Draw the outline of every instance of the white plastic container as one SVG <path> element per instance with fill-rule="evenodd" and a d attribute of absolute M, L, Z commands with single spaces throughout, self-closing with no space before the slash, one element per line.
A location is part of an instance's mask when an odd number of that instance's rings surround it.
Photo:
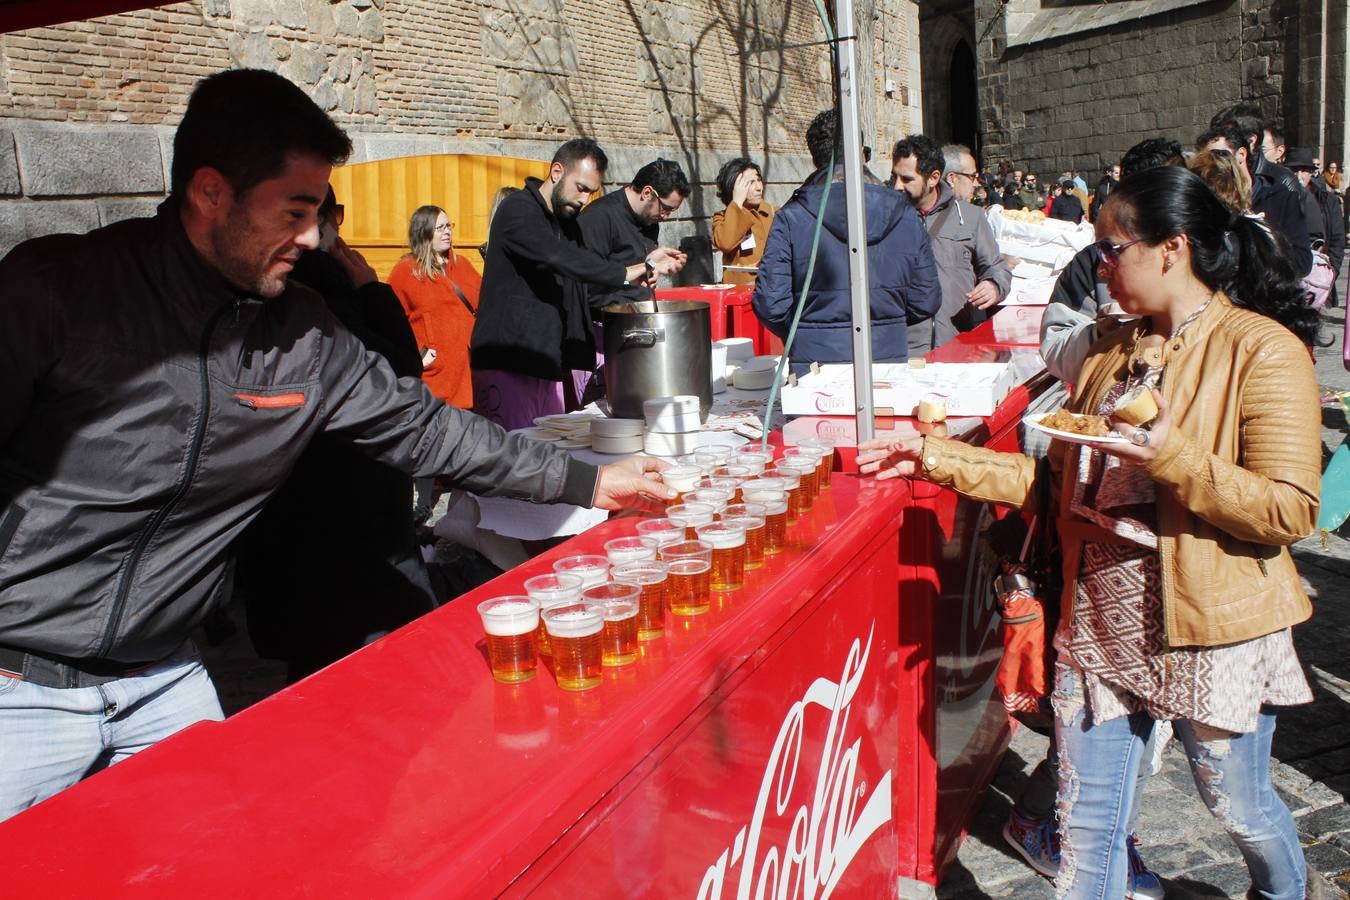
<path fill-rule="evenodd" d="M 645 452 L 651 455 L 666 457 L 680 456 L 693 452 L 699 435 L 699 431 L 675 432 L 665 432 L 649 430 L 646 435 L 644 441 Z"/>
<path fill-rule="evenodd" d="M 711 358 L 711 374 L 712 390 L 714 394 L 723 393 L 727 390 L 726 372 L 727 362 L 727 348 L 715 342 L 712 347 Z"/>
<path fill-rule="evenodd" d="M 677 395 L 677 396 L 653 398 L 644 402 L 643 408 L 648 432 L 675 433 L 697 432 L 701 426 L 699 404 L 699 397 L 692 395 Z"/>
<path fill-rule="evenodd" d="M 611 436 L 592 435 L 590 448 L 596 453 L 623 455 L 641 453 L 644 447 L 644 437 L 640 434 L 633 435 Z"/>
<path fill-rule="evenodd" d="M 597 417 L 591 421 L 590 432 L 592 438 L 604 437 L 613 438 L 630 437 L 634 436 L 641 437 L 647 428 L 644 420 L 638 419 L 604 418 Z"/>
<path fill-rule="evenodd" d="M 772 384 L 779 361 L 779 356 L 758 356 L 744 362 L 736 372 L 733 385 L 738 389 L 749 390 L 763 390 L 769 388 Z"/>
<path fill-rule="evenodd" d="M 727 352 L 726 363 L 738 366 L 755 355 L 753 341 L 747 337 L 730 337 L 714 341 L 714 346 L 724 346 Z"/>

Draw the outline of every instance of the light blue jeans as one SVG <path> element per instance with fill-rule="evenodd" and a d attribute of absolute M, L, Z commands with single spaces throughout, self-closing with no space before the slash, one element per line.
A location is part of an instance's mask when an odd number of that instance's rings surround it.
<path fill-rule="evenodd" d="M 1119 900 L 1125 895 L 1128 871 L 1126 840 L 1135 798 L 1135 779 L 1155 722 L 1144 712 L 1094 725 L 1083 698 L 1076 673 L 1062 665 L 1057 667 L 1054 707 L 1060 761 L 1058 807 L 1061 859 L 1056 885 L 1056 897 L 1074 900 Z M 1252 882 L 1252 896 L 1270 900 L 1303 900 L 1307 869 L 1291 813 L 1272 789 L 1268 770 L 1276 716 L 1263 709 L 1255 733 L 1230 734 L 1185 720 L 1173 721 L 1174 732 L 1183 745 L 1202 800 L 1236 844 L 1245 859 Z"/>
<path fill-rule="evenodd" d="M 197 721 L 223 719 L 216 691 L 194 648 L 189 646 L 144 672 L 94 687 L 66 689 L 46 687 L 0 675 L 0 822 L 70 786 L 86 776 L 118 762 Z"/>

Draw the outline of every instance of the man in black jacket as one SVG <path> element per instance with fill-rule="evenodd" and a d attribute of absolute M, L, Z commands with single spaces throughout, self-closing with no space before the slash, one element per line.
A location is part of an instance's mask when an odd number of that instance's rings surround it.
<path fill-rule="evenodd" d="M 61 235 L 26 242 L 0 263 L 0 491 L 0 820 L 199 720 L 221 718 L 219 700 L 188 636 L 222 601 L 231 543 L 256 516 L 311 441 L 320 433 L 342 438 L 373 458 L 416 476 L 443 475 L 474 492 L 617 509 L 641 497 L 666 499 L 671 493 L 649 477 L 653 462 L 593 467 L 438 400 L 415 378 L 400 379 L 381 356 L 367 351 L 310 289 L 287 281 L 302 252 L 318 245 L 317 215 L 333 166 L 351 151 L 347 136 L 298 88 L 275 73 L 236 69 L 207 78 L 196 87 L 175 137 L 171 195 L 154 218 L 128 220 L 83 236 Z"/>
<path fill-rule="evenodd" d="M 690 185 L 680 166 L 672 160 L 658 159 L 641 167 L 630 184 L 610 193 L 588 205 L 578 219 L 584 246 L 607 259 L 624 263 L 636 259 L 645 259 L 658 249 L 660 223 L 678 211 L 690 192 Z M 650 285 L 632 285 L 615 289 L 592 285 L 587 293 L 592 316 L 611 303 L 651 299 Z M 684 262 L 684 254 L 674 250 L 666 250 L 669 254 Z"/>
<path fill-rule="evenodd" d="M 536 417 L 576 408 L 596 363 L 593 330 L 584 290 L 590 285 L 609 289 L 648 284 L 655 275 L 678 272 L 683 256 L 659 247 L 645 257 L 619 262 L 584 248 L 576 219 L 589 198 L 600 189 L 609 160 L 593 140 L 577 138 L 565 142 L 554 155 L 547 180 L 527 178 L 523 189 L 503 199 L 492 221 L 478 313 L 471 340 L 471 364 L 474 371 L 475 411 L 508 429 L 529 426 Z"/>
<path fill-rule="evenodd" d="M 1301 187 L 1296 176 L 1284 167 L 1269 161 L 1261 151 L 1265 128 L 1260 110 L 1249 104 L 1241 104 L 1221 110 L 1212 117 L 1209 131 L 1202 135 L 1198 145 L 1199 149 L 1229 149 L 1243 161 L 1252 177 L 1252 205 L 1255 212 L 1264 214 L 1271 228 L 1285 239 L 1297 274 L 1301 277 L 1308 274 L 1313 263 L 1307 224 L 1300 193 Z"/>

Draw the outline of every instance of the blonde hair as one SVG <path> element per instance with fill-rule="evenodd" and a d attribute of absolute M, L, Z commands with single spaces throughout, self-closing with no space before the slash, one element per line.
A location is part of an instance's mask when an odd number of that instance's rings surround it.
<path fill-rule="evenodd" d="M 432 205 L 423 205 L 414 211 L 410 220 L 408 233 L 409 237 L 410 255 L 414 261 L 414 277 L 419 278 L 445 275 L 445 261 L 435 249 L 433 245 L 437 220 L 441 215 L 448 215 L 442 208 Z"/>
<path fill-rule="evenodd" d="M 1250 210 L 1252 184 L 1250 174 L 1230 150 L 1204 150 L 1195 154 L 1187 163 L 1187 168 L 1203 179 L 1218 198 L 1232 213 L 1239 214 Z"/>

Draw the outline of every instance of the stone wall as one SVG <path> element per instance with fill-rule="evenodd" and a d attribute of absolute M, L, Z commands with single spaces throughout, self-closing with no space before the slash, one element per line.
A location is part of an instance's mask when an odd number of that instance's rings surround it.
<path fill-rule="evenodd" d="M 1133 4 L 1080 6 L 1020 0 L 1006 5 L 1000 0 L 975 0 L 976 32 L 984 38 L 977 50 L 986 165 L 1008 160 L 1049 176 L 1070 168 L 1087 173 L 1090 181 L 1139 139 L 1158 135 L 1175 137 L 1189 148 L 1217 109 L 1239 101 L 1257 101 L 1268 118 L 1285 123 L 1289 145 L 1316 141 L 1316 109 L 1300 99 L 1318 93 L 1308 74 L 1317 66 L 1306 57 L 1321 5 L 1313 0 L 1153 0 Z M 1344 98 L 1343 66 L 1334 96 Z M 1341 144 L 1339 125 L 1331 143 Z"/>
<path fill-rule="evenodd" d="M 620 183 L 658 154 L 679 160 L 699 186 L 684 218 L 667 229 L 674 238 L 706 232 L 706 220 L 719 205 L 708 188 L 723 160 L 743 154 L 764 160 L 771 201 L 782 201 L 808 170 L 802 138 L 811 116 L 832 101 L 831 75 L 825 47 L 777 48 L 820 41 L 823 34 L 812 3 L 801 0 L 203 0 L 0 37 L 0 252 L 26 237 L 55 230 L 88 228 L 150 209 L 165 193 L 172 133 L 195 80 L 232 65 L 274 69 L 302 86 L 354 136 L 354 162 L 425 153 L 460 152 L 548 158 L 559 141 L 576 134 L 596 137 L 611 154 L 611 181 Z M 877 79 L 868 105 L 874 146 L 917 125 L 919 118 L 916 0 L 870 0 L 867 16 Z"/>

